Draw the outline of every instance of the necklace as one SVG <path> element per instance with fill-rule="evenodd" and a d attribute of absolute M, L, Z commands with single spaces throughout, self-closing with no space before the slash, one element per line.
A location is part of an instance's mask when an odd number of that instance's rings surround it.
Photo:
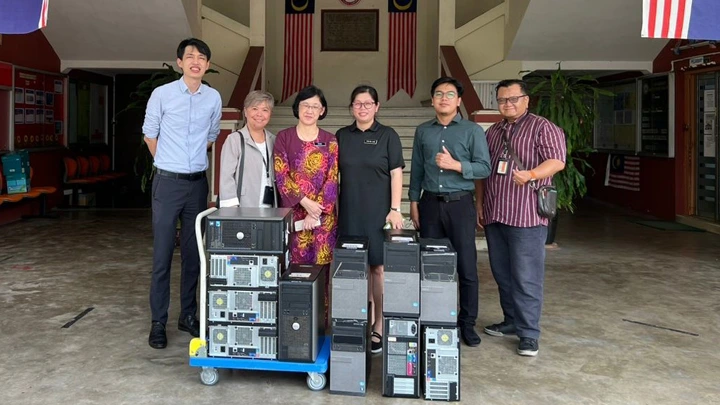
<path fill-rule="evenodd" d="M 319 128 L 316 127 L 312 128 L 310 133 L 303 133 L 303 131 L 301 131 L 300 126 L 296 127 L 296 131 L 300 140 L 304 141 L 305 142 L 309 142 L 315 140 L 318 136 L 319 132 Z"/>

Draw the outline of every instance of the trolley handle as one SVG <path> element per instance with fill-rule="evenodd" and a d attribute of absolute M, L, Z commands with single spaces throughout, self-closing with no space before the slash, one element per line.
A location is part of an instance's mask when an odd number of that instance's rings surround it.
<path fill-rule="evenodd" d="M 202 341 L 206 341 L 206 315 L 207 307 L 206 309 L 207 280 L 206 276 L 207 268 L 207 261 L 204 247 L 202 229 L 202 223 L 203 219 L 219 209 L 215 207 L 211 207 L 197 215 L 195 222 L 195 232 L 200 261 L 200 320 L 200 338 Z"/>

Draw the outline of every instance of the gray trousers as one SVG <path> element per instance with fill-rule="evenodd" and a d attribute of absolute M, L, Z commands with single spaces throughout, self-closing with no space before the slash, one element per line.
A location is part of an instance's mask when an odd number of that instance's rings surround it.
<path fill-rule="evenodd" d="M 195 315 L 197 310 L 196 292 L 198 281 L 200 261 L 195 234 L 195 220 L 198 214 L 207 208 L 208 183 L 206 178 L 195 180 L 182 180 L 156 175 L 153 180 L 152 189 L 153 259 L 153 266 L 150 293 L 150 304 L 152 315 L 152 321 L 167 323 L 170 298 L 170 279 L 172 258 L 175 247 L 176 224 L 179 218 L 181 222 L 180 244 L 181 254 L 180 316 Z"/>
<path fill-rule="evenodd" d="M 516 326 L 518 336 L 538 339 L 540 335 L 540 322 L 543 300 L 544 268 L 545 256 L 545 243 L 547 235 L 547 226 L 540 226 L 525 228 L 508 226 L 500 223 L 495 223 L 485 226 L 485 234 L 487 239 L 489 259 L 492 273 L 497 284 L 505 322 Z"/>

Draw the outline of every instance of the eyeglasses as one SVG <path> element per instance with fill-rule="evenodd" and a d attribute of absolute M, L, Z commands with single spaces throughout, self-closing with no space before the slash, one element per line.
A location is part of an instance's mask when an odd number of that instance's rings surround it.
<path fill-rule="evenodd" d="M 324 107 L 321 105 L 313 105 L 306 103 L 301 103 L 300 102 L 299 107 L 303 109 L 313 111 L 311 112 L 316 112 L 322 109 Z"/>
<path fill-rule="evenodd" d="M 357 110 L 364 108 L 368 110 L 372 108 L 376 103 L 375 102 L 371 102 L 367 101 L 369 102 L 354 102 L 352 103 L 352 107 Z"/>
<path fill-rule="evenodd" d="M 497 98 L 497 101 L 498 105 L 502 105 L 507 103 L 508 102 L 512 104 L 516 104 L 521 98 L 527 97 L 527 95 L 524 95 L 520 96 L 514 96 L 506 98 Z"/>
<path fill-rule="evenodd" d="M 444 92 L 440 91 L 436 91 L 433 95 L 433 97 L 437 99 L 441 99 L 444 97 L 451 100 L 455 98 L 457 96 L 456 92 L 452 91 Z"/>

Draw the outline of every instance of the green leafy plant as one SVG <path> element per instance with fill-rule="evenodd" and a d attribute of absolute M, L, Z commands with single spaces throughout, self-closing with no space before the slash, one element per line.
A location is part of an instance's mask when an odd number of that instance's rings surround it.
<path fill-rule="evenodd" d="M 182 72 L 175 70 L 173 66 L 163 62 L 164 69 L 154 73 L 146 80 L 140 83 L 130 95 L 132 101 L 123 109 L 116 114 L 116 117 L 125 112 L 132 110 L 140 109 L 145 110 L 150 97 L 153 91 L 158 87 L 171 82 L 178 80 L 182 77 Z M 134 169 L 135 175 L 140 177 L 140 187 L 143 193 L 147 190 L 149 183 L 150 185 L 155 173 L 154 159 L 148 148 L 143 136 L 140 140 L 137 150 L 134 163 Z M 219 73 L 217 70 L 209 69 L 205 73 Z M 204 79 L 203 84 L 209 85 Z"/>
<path fill-rule="evenodd" d="M 548 77 L 536 76 L 525 79 L 529 82 L 531 95 L 536 97 L 537 103 L 533 109 L 534 113 L 548 119 L 563 129 L 566 137 L 567 153 L 565 169 L 557 173 L 553 178 L 553 182 L 558 191 L 558 208 L 573 212 L 575 207 L 574 201 L 578 198 L 582 198 L 587 192 L 586 178 L 584 174 L 587 169 L 592 170 L 591 166 L 586 159 L 589 154 L 595 151 L 592 147 L 595 116 L 595 101 L 601 96 L 612 96 L 611 92 L 598 88 L 596 79 L 589 75 L 574 76 L 561 70 L 560 63 L 558 69 Z"/>

